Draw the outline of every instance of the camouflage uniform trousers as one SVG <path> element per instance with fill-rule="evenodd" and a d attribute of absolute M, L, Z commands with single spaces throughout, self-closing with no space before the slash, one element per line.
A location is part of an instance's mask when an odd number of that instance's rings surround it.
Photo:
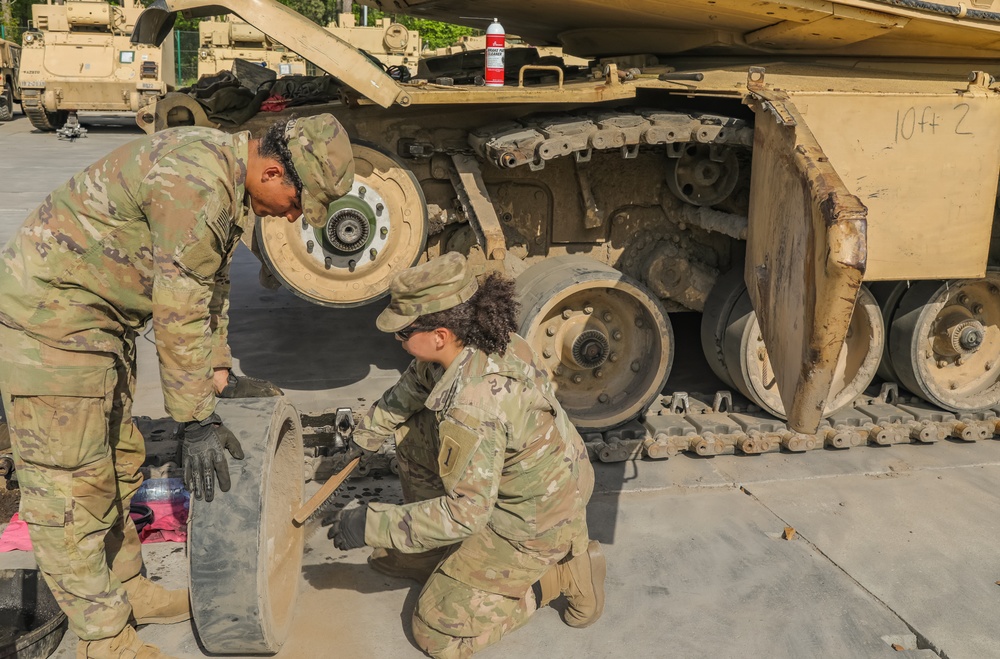
<path fill-rule="evenodd" d="M 124 361 L 105 353 L 63 351 L 47 346 L 18 331 L 0 324 L 0 389 L 10 428 L 15 464 L 22 495 L 20 510 L 29 530 L 35 558 L 61 609 L 66 613 L 71 628 L 82 640 L 97 640 L 114 636 L 126 626 L 131 610 L 122 582 L 138 575 L 142 567 L 141 547 L 134 524 L 128 514 L 129 502 L 143 480 L 139 470 L 145 458 L 144 440 L 132 420 L 131 406 L 135 380 L 134 336 L 126 337 L 123 347 Z"/>
<path fill-rule="evenodd" d="M 536 610 L 536 601 L 531 587 L 547 571 L 571 553 L 573 540 L 561 538 L 558 533 L 521 544 L 502 537 L 486 526 L 482 531 L 460 543 L 409 557 L 428 555 L 441 556 L 440 564 L 422 588 L 411 622 L 413 635 L 418 646 L 431 656 L 444 659 L 465 658 L 493 644 L 525 623 Z M 409 419 L 397 434 L 397 456 L 404 501 L 408 503 L 445 495 L 437 470 L 440 442 L 434 413 L 424 409 Z"/>

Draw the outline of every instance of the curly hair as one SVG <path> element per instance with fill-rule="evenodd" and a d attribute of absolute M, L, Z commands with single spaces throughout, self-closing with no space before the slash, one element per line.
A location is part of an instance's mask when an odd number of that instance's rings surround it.
<path fill-rule="evenodd" d="M 423 331 L 443 327 L 451 330 L 463 345 L 471 346 L 488 354 L 504 354 L 510 340 L 510 334 L 517 330 L 516 317 L 520 306 L 515 297 L 513 281 L 493 272 L 480 285 L 478 290 L 469 300 L 454 307 L 441 311 L 421 316 L 411 325 Z"/>
<path fill-rule="evenodd" d="M 283 182 L 295 187 L 297 193 L 301 194 L 303 185 L 295 169 L 287 143 L 286 131 L 289 121 L 278 121 L 273 123 L 264 133 L 257 144 L 257 152 L 260 157 L 276 159 L 281 165 L 284 170 Z"/>

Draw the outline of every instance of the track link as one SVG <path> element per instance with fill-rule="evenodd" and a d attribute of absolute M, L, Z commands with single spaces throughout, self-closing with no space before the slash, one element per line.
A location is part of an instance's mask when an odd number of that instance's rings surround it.
<path fill-rule="evenodd" d="M 690 143 L 752 147 L 754 130 L 742 119 L 712 114 L 673 112 L 649 109 L 639 109 L 634 112 L 587 112 L 527 117 L 519 121 L 486 126 L 470 133 L 469 143 L 480 157 L 504 169 L 527 165 L 532 170 L 543 169 L 546 162 L 555 158 L 572 155 L 579 162 L 588 162 L 594 150 L 620 150 L 624 158 L 635 158 L 641 146 L 667 145 L 668 156 L 673 149 L 678 157 L 684 145 Z"/>
<path fill-rule="evenodd" d="M 767 414 L 754 405 L 723 390 L 711 395 L 678 392 L 659 398 L 647 412 L 643 421 L 636 420 L 600 433 L 584 433 L 583 437 L 592 461 L 609 463 L 647 458 L 656 460 L 669 458 L 683 452 L 706 457 L 737 453 L 751 455 L 781 451 L 797 453 L 824 448 L 843 449 L 867 445 L 882 446 L 905 443 L 927 444 L 948 439 L 970 442 L 1000 437 L 1000 408 L 961 414 L 934 407 L 918 398 L 900 395 L 896 383 L 885 383 L 877 394 L 860 396 L 849 406 L 823 420 L 817 434 L 806 434 L 794 432 L 781 420 Z M 344 447 L 328 442 L 334 430 L 327 414 L 312 417 L 303 415 L 302 420 L 306 440 L 307 472 L 313 479 L 324 480 L 334 473 Z M 394 447 L 387 445 L 362 465 L 361 475 L 379 472 L 398 473 Z M 358 419 L 367 410 L 356 410 L 355 414 Z"/>
<path fill-rule="evenodd" d="M 42 104 L 42 100 L 41 93 L 36 90 L 22 90 L 22 108 L 31 123 L 36 129 L 49 132 L 54 131 L 60 126 L 53 125 L 52 120 L 57 118 L 60 113 L 53 113 L 47 112 Z"/>

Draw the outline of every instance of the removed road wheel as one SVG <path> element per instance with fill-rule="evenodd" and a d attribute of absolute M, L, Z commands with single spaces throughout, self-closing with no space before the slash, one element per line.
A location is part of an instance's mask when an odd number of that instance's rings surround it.
<path fill-rule="evenodd" d="M 548 259 L 525 270 L 516 281 L 520 303 L 519 334 L 527 339 L 552 372 L 559 400 L 574 424 L 582 431 L 599 431 L 612 428 L 635 418 L 645 410 L 661 392 L 671 369 L 674 343 L 670 322 L 660 302 L 640 284 L 611 267 L 584 256 L 568 255 Z"/>
<path fill-rule="evenodd" d="M 890 353 L 893 367 L 904 387 L 933 404 L 954 411 L 972 411 L 998 406 L 1000 400 L 1000 270 L 989 269 L 985 279 L 913 282 L 901 297 L 889 331 Z"/>
<path fill-rule="evenodd" d="M 272 219 L 258 220 L 256 232 L 266 264 L 275 277 L 296 294 L 314 303 L 331 307 L 354 307 L 374 301 L 387 294 L 389 285 L 395 274 L 416 264 L 424 250 L 428 226 L 426 206 L 421 188 L 412 172 L 395 156 L 365 142 L 352 142 L 356 172 L 351 192 L 330 204 L 326 225 L 316 228 L 301 220 L 295 223 Z"/>
<path fill-rule="evenodd" d="M 303 502 L 303 454 L 302 433 L 298 413 L 283 397 L 219 400 L 216 409 L 227 427 L 239 438 L 246 456 L 242 461 L 228 457 L 232 483 L 230 492 L 217 491 L 213 502 L 191 500 L 188 545 L 190 561 L 190 591 L 194 624 L 205 649 L 214 654 L 257 654 L 278 652 L 288 634 L 299 587 L 304 538 L 302 528 L 294 525 L 292 518 Z"/>
<path fill-rule="evenodd" d="M 731 311 L 723 342 L 724 359 L 730 378 L 741 392 L 768 413 L 781 418 L 787 418 L 756 316 L 744 285 L 742 295 Z M 862 285 L 844 344 L 841 349 L 833 383 L 823 413 L 825 417 L 846 406 L 865 390 L 876 374 L 883 352 L 885 333 L 881 312 L 875 297 Z"/>

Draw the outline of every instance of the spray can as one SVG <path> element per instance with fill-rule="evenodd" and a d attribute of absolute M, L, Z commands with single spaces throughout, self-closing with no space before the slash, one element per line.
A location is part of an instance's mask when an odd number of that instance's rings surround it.
<path fill-rule="evenodd" d="M 496 18 L 487 29 L 486 36 L 485 65 L 485 85 L 490 86 L 503 86 L 504 80 L 505 30 Z"/>

